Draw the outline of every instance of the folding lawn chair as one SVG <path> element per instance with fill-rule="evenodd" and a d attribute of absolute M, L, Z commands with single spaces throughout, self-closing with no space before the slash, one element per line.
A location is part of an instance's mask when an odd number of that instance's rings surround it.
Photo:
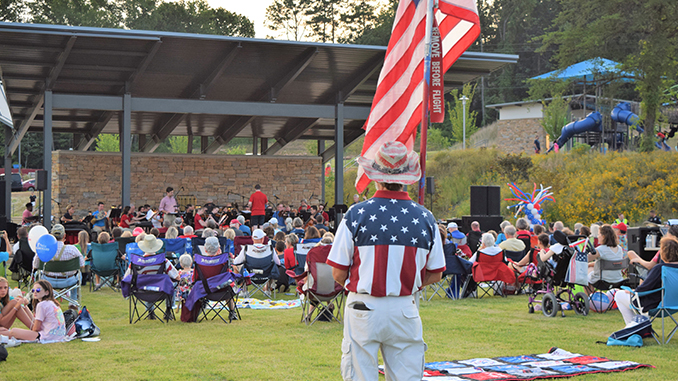
<path fill-rule="evenodd" d="M 477 298 L 481 298 L 486 295 L 491 296 L 490 291 L 500 295 L 506 297 L 502 289 L 503 283 L 514 284 L 516 280 L 515 273 L 505 264 L 503 252 L 495 255 L 489 255 L 478 250 L 476 262 L 472 266 L 473 279 L 477 285 Z"/>
<path fill-rule="evenodd" d="M 273 260 L 274 250 L 271 248 L 269 255 L 261 258 L 254 257 L 246 253 L 244 267 L 250 274 L 250 284 L 254 287 L 254 291 L 250 293 L 248 285 L 247 283 L 245 287 L 248 297 L 253 297 L 257 292 L 261 292 L 266 297 L 270 299 L 275 297 L 275 281 L 279 276 L 278 267 Z"/>
<path fill-rule="evenodd" d="M 456 255 L 456 244 L 452 243 L 447 243 L 443 248 L 446 264 L 446 268 L 440 281 L 427 286 L 424 288 L 423 296 L 425 300 L 429 301 L 433 299 L 436 295 L 442 298 L 447 297 L 453 299 L 459 299 L 463 297 L 460 291 L 467 278 L 471 273 L 472 263 L 463 259 Z"/>
<path fill-rule="evenodd" d="M 30 248 L 27 238 L 21 238 L 19 241 L 19 249 L 15 253 L 9 269 L 13 274 L 13 279 L 18 281 L 18 287 L 21 289 L 25 287 L 30 287 L 30 283 L 31 281 L 33 268 L 32 267 L 32 263 L 35 255 L 34 251 Z"/>
<path fill-rule="evenodd" d="M 80 257 L 76 257 L 65 261 L 51 261 L 44 263 L 41 260 L 38 270 L 38 275 L 35 280 L 42 278 L 44 273 L 63 273 L 72 271 L 76 271 L 75 276 L 77 280 L 75 284 L 69 287 L 58 289 L 54 287 L 54 299 L 62 298 L 67 301 L 71 305 L 78 307 L 82 306 L 80 302 L 82 275 L 80 268 Z M 77 291 L 77 298 L 71 297 L 71 291 Z"/>
<path fill-rule="evenodd" d="M 165 244 L 165 254 L 166 258 L 170 260 L 175 266 L 178 266 L 178 261 L 180 256 L 186 252 L 186 240 L 183 238 L 174 238 L 170 239 L 166 238 L 160 238 Z"/>
<path fill-rule="evenodd" d="M 632 292 L 631 301 L 635 299 L 633 294 L 640 296 L 644 296 L 658 292 L 661 292 L 661 301 L 657 308 L 652 309 L 647 312 L 652 323 L 658 318 L 661 318 L 662 324 L 662 332 L 661 341 L 659 340 L 658 335 L 653 329 L 652 334 L 658 344 L 668 344 L 671 339 L 678 329 L 678 322 L 673 315 L 678 312 L 678 268 L 664 265 L 661 269 L 662 288 L 643 292 L 634 292 L 627 287 L 623 287 L 624 289 Z M 668 339 L 665 334 L 665 318 L 670 318 L 674 324 L 674 328 L 669 332 Z M 638 306 L 631 302 L 632 309 L 638 311 Z"/>
<path fill-rule="evenodd" d="M 309 251 L 317 245 L 317 242 L 306 242 L 304 243 L 297 243 L 295 251 L 295 257 L 297 265 L 294 269 L 295 275 L 299 275 L 305 272 L 305 266 L 307 259 L 307 255 Z"/>
<path fill-rule="evenodd" d="M 95 286 L 93 281 L 90 282 L 90 291 L 98 291 L 101 287 L 106 286 L 110 287 L 113 291 L 118 291 L 117 279 L 120 274 L 120 265 L 119 260 L 118 243 L 114 242 L 104 244 L 92 243 L 90 256 L 91 266 L 91 272 L 100 277 L 100 284 Z"/>
<path fill-rule="evenodd" d="M 319 320 L 324 321 L 336 321 L 341 323 L 342 319 L 344 295 L 344 290 L 343 286 L 335 281 L 332 275 L 332 267 L 325 263 L 331 249 L 331 245 L 324 245 L 312 248 L 306 256 L 306 266 L 307 270 L 301 274 L 295 275 L 292 270 L 288 270 L 288 275 L 294 277 L 297 282 L 297 288 L 302 300 L 302 316 L 301 321 L 305 322 L 309 326 Z"/>
<path fill-rule="evenodd" d="M 163 320 L 168 322 L 175 319 L 172 308 L 172 298 L 174 291 L 174 287 L 170 278 L 165 272 L 165 257 L 164 253 L 147 256 L 132 254 L 130 263 L 131 273 L 124 278 L 121 283 L 123 296 L 129 299 L 129 320 L 131 325 L 143 319 L 157 319 L 155 311 L 158 310 L 163 313 Z M 144 267 L 158 266 L 158 270 L 152 274 L 143 274 Z M 142 304 L 143 312 L 140 311 L 139 304 Z"/>
<path fill-rule="evenodd" d="M 628 279 L 625 279 L 620 282 L 612 283 L 602 280 L 603 271 L 623 271 L 629 268 L 629 259 L 626 255 L 623 259 L 611 261 L 600 258 L 596 259 L 600 262 L 600 269 L 598 274 L 599 280 L 591 285 L 595 290 L 604 292 L 613 289 L 618 289 L 624 286 L 628 286 Z M 610 301 L 605 309 L 601 308 L 595 312 L 604 313 L 612 309 L 616 305 Z"/>
<path fill-rule="evenodd" d="M 226 319 L 220 314 L 225 310 L 228 314 L 228 324 L 234 319 L 240 320 L 240 315 L 237 306 L 237 292 L 236 288 L 237 278 L 235 274 L 229 272 L 229 254 L 224 254 L 213 256 L 205 256 L 198 254 L 194 254 L 195 270 L 198 274 L 198 279 L 190 293 L 202 291 L 200 300 L 201 304 L 200 317 L 199 322 L 210 318 L 208 316 L 211 312 L 215 312 L 210 321 L 219 318 L 226 323 Z M 208 278 L 206 274 L 217 272 L 218 270 L 218 274 Z"/>

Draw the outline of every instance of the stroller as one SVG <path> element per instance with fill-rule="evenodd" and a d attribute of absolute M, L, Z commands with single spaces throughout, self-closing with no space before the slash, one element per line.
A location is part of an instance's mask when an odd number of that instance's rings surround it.
<path fill-rule="evenodd" d="M 562 317 L 566 316 L 561 305 L 568 303 L 576 314 L 586 316 L 589 312 L 589 299 L 585 292 L 574 293 L 575 283 L 568 282 L 569 268 L 574 255 L 588 256 L 588 245 L 581 247 L 584 236 L 567 236 L 560 232 L 555 232 L 561 234 L 554 234 L 556 241 L 563 246 L 562 251 L 552 257 L 556 264 L 555 268 L 551 263 L 542 261 L 540 255 L 536 256 L 537 264 L 532 263 L 528 265 L 526 276 L 534 282 L 541 282 L 540 287 L 533 287 L 528 303 L 529 313 L 534 313 L 536 305 L 540 304 L 543 314 L 548 317 L 555 317 L 560 308 Z"/>

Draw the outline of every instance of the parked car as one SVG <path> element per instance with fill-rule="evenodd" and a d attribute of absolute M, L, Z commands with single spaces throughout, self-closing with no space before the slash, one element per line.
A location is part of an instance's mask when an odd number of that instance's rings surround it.
<path fill-rule="evenodd" d="M 32 191 L 36 190 L 36 180 L 34 179 L 30 179 L 22 182 L 22 190 L 25 191 Z"/>
<path fill-rule="evenodd" d="M 12 178 L 12 192 L 18 192 L 23 191 L 22 180 L 21 175 L 18 173 L 12 173 L 11 180 Z M 0 180 L 5 180 L 5 174 L 3 173 L 4 174 L 0 174 Z"/>

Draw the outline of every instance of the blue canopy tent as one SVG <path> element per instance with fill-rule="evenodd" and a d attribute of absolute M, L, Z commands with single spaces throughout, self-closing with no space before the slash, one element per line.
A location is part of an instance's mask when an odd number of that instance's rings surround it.
<path fill-rule="evenodd" d="M 564 69 L 552 71 L 538 76 L 533 77 L 530 79 L 545 79 L 568 80 L 573 80 L 577 83 L 595 83 L 603 77 L 608 81 L 611 74 L 617 74 L 616 79 L 621 79 L 627 81 L 633 81 L 633 74 L 621 71 L 619 68 L 621 64 L 608 59 L 598 57 L 574 64 Z"/>

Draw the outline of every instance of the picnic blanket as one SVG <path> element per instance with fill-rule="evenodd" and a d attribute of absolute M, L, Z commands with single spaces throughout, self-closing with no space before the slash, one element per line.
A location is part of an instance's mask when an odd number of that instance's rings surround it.
<path fill-rule="evenodd" d="M 530 380 L 551 378 L 570 377 L 584 374 L 608 372 L 618 372 L 655 366 L 628 361 L 619 361 L 606 358 L 573 353 L 555 347 L 550 349 L 548 353 L 518 356 L 487 358 L 480 358 L 457 361 L 431 362 L 425 364 L 425 371 L 423 380 L 438 381 L 450 381 L 489 380 L 496 381 L 519 380 Z"/>
<path fill-rule="evenodd" d="M 287 300 L 269 300 L 271 299 L 262 300 L 250 298 L 246 298 L 244 299 L 238 300 L 237 305 L 239 309 L 247 308 L 252 309 L 289 309 L 294 308 L 301 307 L 301 299 Z"/>

